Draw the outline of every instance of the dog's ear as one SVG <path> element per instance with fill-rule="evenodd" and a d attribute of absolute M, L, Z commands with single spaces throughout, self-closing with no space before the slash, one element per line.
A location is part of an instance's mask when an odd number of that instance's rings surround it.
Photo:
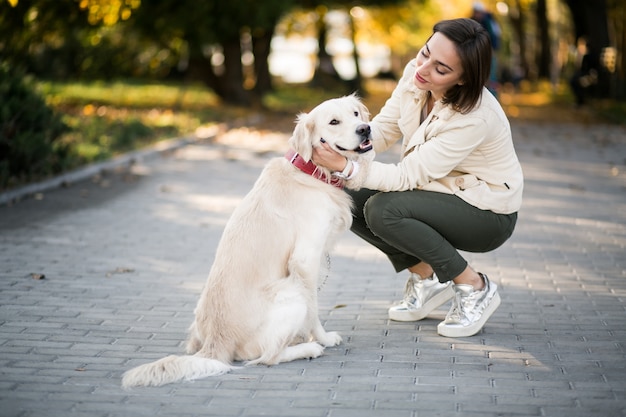
<path fill-rule="evenodd" d="M 366 123 L 369 123 L 370 119 L 370 114 L 368 109 L 359 99 L 357 108 L 358 106 L 359 115 L 362 121 Z"/>
<path fill-rule="evenodd" d="M 307 162 L 312 158 L 312 137 L 314 130 L 314 123 L 307 113 L 300 113 L 296 120 L 296 126 L 292 135 L 289 141 L 289 145 Z"/>
<path fill-rule="evenodd" d="M 359 118 L 360 116 L 361 120 L 367 123 L 370 121 L 370 114 L 368 109 L 362 102 L 360 98 L 357 94 L 358 93 L 354 92 L 349 97 L 354 100 L 356 106 L 359 113 Z"/>
<path fill-rule="evenodd" d="M 361 118 L 364 122 L 369 123 L 370 119 L 370 114 L 368 108 L 359 100 L 358 102 L 359 114 Z"/>

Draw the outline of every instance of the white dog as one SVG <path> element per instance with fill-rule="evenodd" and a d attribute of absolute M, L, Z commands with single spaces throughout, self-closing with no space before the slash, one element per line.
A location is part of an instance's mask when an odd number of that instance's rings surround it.
<path fill-rule="evenodd" d="M 156 386 L 181 380 L 190 380 L 223 374 L 231 370 L 235 361 L 271 365 L 298 359 L 319 357 L 326 346 L 337 346 L 342 340 L 338 333 L 325 331 L 318 318 L 317 292 L 322 258 L 340 234 L 348 229 L 352 222 L 350 197 L 341 189 L 343 184 L 327 170 L 316 166 L 310 161 L 313 147 L 318 146 L 322 140 L 352 161 L 358 161 L 360 166 L 357 176 L 363 176 L 369 162 L 374 157 L 370 140 L 369 113 L 355 95 L 324 101 L 308 114 L 300 114 L 289 144 L 292 148 L 285 157 L 275 158 L 268 163 L 252 189 L 233 213 L 223 232 L 208 279 L 195 310 L 195 320 L 190 327 L 185 356 L 170 356 L 127 371 L 123 376 L 122 387 Z"/>

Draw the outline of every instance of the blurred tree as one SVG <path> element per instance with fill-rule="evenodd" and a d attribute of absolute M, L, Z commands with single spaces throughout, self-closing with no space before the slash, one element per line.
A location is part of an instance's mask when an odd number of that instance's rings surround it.
<path fill-rule="evenodd" d="M 611 75 L 611 90 L 616 98 L 626 99 L 626 2 L 622 0 L 608 0 L 607 5 L 609 21 L 609 33 L 613 33 L 613 39 L 612 43 L 614 48 L 611 52 L 611 56 L 607 56 L 607 69 Z"/>
<path fill-rule="evenodd" d="M 0 2 L 0 60 L 12 66 L 37 73 L 40 70 L 58 68 L 59 72 L 63 72 L 67 65 L 56 66 L 57 61 L 75 62 L 80 43 L 75 34 L 86 26 L 86 13 L 82 12 L 73 1 L 39 0 L 14 0 L 10 3 L 4 1 Z"/>
<path fill-rule="evenodd" d="M 79 4 L 80 9 L 88 11 L 88 21 L 91 25 L 95 25 L 102 23 L 107 26 L 112 26 L 121 20 L 128 20 L 134 10 L 135 10 L 141 5 L 141 0 L 77 0 Z"/>
<path fill-rule="evenodd" d="M 590 52 L 599 56 L 611 46 L 608 27 L 607 4 L 607 0 L 595 0 L 593 3 L 586 0 L 565 0 L 571 11 L 573 20 L 576 40 L 580 38 L 585 38 L 587 42 L 587 46 Z M 600 68 L 598 68 L 598 76 L 597 85 L 593 92 L 599 97 L 609 97 L 611 92 L 610 89 L 610 79 L 609 72 L 604 64 L 600 62 Z"/>
<path fill-rule="evenodd" d="M 551 61 L 552 61 L 550 44 L 551 46 L 549 24 L 547 13 L 547 4 L 546 0 L 536 0 L 535 11 L 535 15 L 537 26 L 537 43 L 538 47 L 536 51 L 536 59 L 538 75 L 539 78 L 550 78 Z"/>
<path fill-rule="evenodd" d="M 528 58 L 528 49 L 526 37 L 527 29 L 527 22 L 526 13 L 528 0 L 510 0 L 508 7 L 508 16 L 513 32 L 512 46 L 510 48 L 510 52 L 515 56 L 513 65 L 512 71 L 517 71 L 520 77 L 527 77 L 531 72 L 531 67 Z"/>
<path fill-rule="evenodd" d="M 275 26 L 284 12 L 292 7 L 295 0 L 241 0 L 197 2 L 189 0 L 173 0 L 145 1 L 142 5 L 140 0 L 14 0 L 8 1 L 0 0 L 0 59 L 44 77 L 56 76 L 63 77 L 86 75 L 105 77 L 110 71 L 119 76 L 142 75 L 160 71 L 158 66 L 174 57 L 182 58 L 168 63 L 193 77 L 202 80 L 227 102 L 247 105 L 254 101 L 249 87 L 254 86 L 254 94 L 260 95 L 272 89 L 267 59 Z M 251 69 L 245 78 L 242 57 Z"/>
<path fill-rule="evenodd" d="M 318 50 L 317 57 L 318 59 L 313 78 L 312 84 L 317 87 L 331 87 L 333 82 L 341 79 L 335 67 L 331 55 L 327 52 L 328 36 L 328 29 L 326 19 L 328 8 L 324 5 L 318 5 L 315 9 L 315 13 L 317 17 L 316 22 Z"/>
<path fill-rule="evenodd" d="M 109 78 L 115 76 L 144 76 L 151 73 L 154 68 L 141 68 L 140 55 L 150 48 L 149 41 L 141 40 L 128 29 L 128 22 L 124 20 L 130 12 L 119 8 L 109 14 L 99 13 L 90 18 L 90 8 L 96 8 L 95 0 L 83 7 L 78 0 L 13 0 L 15 4 L 0 0 L 0 60 L 42 78 L 62 79 L 73 78 Z"/>
<path fill-rule="evenodd" d="M 158 39 L 161 44 L 168 45 L 172 38 L 180 39 L 184 44 L 183 58 L 178 68 L 190 78 L 201 80 L 226 102 L 243 105 L 250 105 L 258 97 L 272 88 L 267 59 L 270 51 L 270 44 L 276 24 L 281 16 L 292 7 L 292 0 L 268 0 L 261 2 L 253 0 L 239 0 L 198 2 L 190 0 L 163 0 L 156 2 L 145 2 L 133 17 L 136 27 L 145 36 Z M 252 65 L 251 78 L 246 79 L 242 58 L 250 57 L 248 65 Z M 255 86 L 253 91 L 249 86 Z"/>
<path fill-rule="evenodd" d="M 357 45 L 359 28 L 355 16 L 362 17 L 363 8 L 370 6 L 379 6 L 386 7 L 397 6 L 405 2 L 401 0 L 363 0 L 359 1 L 351 0 L 300 0 L 299 4 L 305 9 L 314 10 L 316 14 L 316 30 L 318 42 L 318 60 L 312 82 L 314 86 L 328 87 L 339 82 L 343 83 L 349 92 L 359 91 L 361 95 L 366 95 L 362 81 L 359 64 L 359 55 Z M 345 12 L 346 19 L 345 26 L 348 31 L 347 37 L 352 41 L 355 76 L 353 80 L 342 80 L 333 63 L 332 56 L 327 52 L 328 36 L 328 23 L 326 17 L 329 10 L 339 10 Z M 424 0 L 417 0 L 412 3 L 420 3 Z"/>

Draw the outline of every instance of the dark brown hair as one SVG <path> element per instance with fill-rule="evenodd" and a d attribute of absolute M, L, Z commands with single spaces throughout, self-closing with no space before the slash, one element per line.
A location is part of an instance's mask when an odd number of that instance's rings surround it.
<path fill-rule="evenodd" d="M 463 73 L 460 85 L 455 85 L 447 91 L 442 101 L 446 104 L 452 104 L 456 110 L 465 113 L 469 112 L 477 103 L 483 91 L 483 87 L 489 79 L 492 55 L 492 48 L 488 32 L 484 29 L 480 23 L 468 18 L 461 18 L 437 22 L 433 29 L 433 34 L 439 32 L 455 44 L 463 69 Z"/>

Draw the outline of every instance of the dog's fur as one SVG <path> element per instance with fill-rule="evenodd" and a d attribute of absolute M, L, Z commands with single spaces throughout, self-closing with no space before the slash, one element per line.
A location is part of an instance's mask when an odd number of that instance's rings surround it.
<path fill-rule="evenodd" d="M 171 356 L 131 369 L 124 374 L 122 384 L 126 388 L 134 386 L 156 386 L 181 380 L 190 380 L 226 373 L 233 369 L 233 361 L 244 361 L 248 364 L 275 364 L 298 359 L 319 357 L 326 346 L 337 346 L 342 340 L 338 333 L 325 331 L 318 318 L 317 292 L 321 261 L 338 236 L 351 226 L 351 199 L 343 190 L 301 171 L 285 158 L 275 158 L 268 163 L 252 189 L 233 213 L 223 232 L 208 279 L 195 310 L 195 320 L 190 327 L 185 356 Z M 352 95 L 323 102 L 309 113 L 299 115 L 289 144 L 306 162 L 311 159 L 313 146 L 319 146 L 322 138 L 333 148 L 350 159 L 361 162 L 358 175 L 364 175 L 365 168 L 373 156 L 373 152 L 363 152 L 363 144 L 370 139 L 362 134 L 365 126 L 369 137 L 368 111 L 356 96 Z M 318 167 L 329 179 L 330 171 Z"/>

